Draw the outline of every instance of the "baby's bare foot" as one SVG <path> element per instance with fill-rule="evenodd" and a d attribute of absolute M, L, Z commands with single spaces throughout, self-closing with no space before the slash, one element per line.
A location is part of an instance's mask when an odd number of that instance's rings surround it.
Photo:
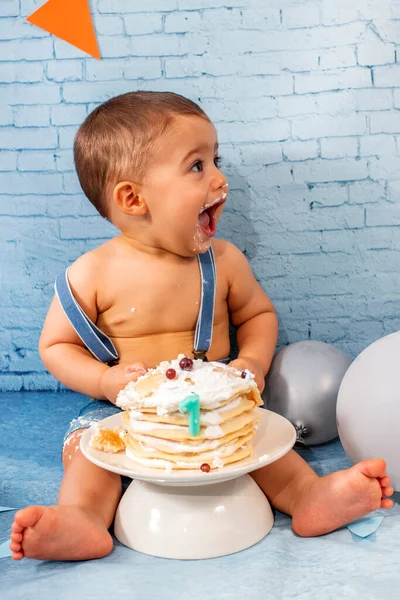
<path fill-rule="evenodd" d="M 113 544 L 111 536 L 102 522 L 93 514 L 80 507 L 70 506 L 30 506 L 16 513 L 12 527 L 11 542 L 12 558 L 17 561 L 24 557 L 42 560 L 84 560 L 104 557 L 111 552 Z"/>
<path fill-rule="evenodd" d="M 393 501 L 382 496 L 391 496 L 394 491 L 390 484 L 390 479 L 386 473 L 386 463 L 380 459 L 375 459 L 361 462 L 347 470 L 340 471 L 317 479 L 313 479 L 310 486 L 304 488 L 304 493 L 294 504 L 292 525 L 293 529 L 298 535 L 306 537 L 323 535 L 343 526 L 380 508 L 390 509 L 393 505 Z"/>

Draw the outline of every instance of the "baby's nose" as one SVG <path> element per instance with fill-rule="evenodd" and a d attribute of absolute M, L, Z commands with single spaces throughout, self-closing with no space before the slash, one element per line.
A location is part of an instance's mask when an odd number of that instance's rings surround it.
<path fill-rule="evenodd" d="M 217 190 L 221 189 L 227 196 L 228 190 L 228 185 L 226 177 L 218 170 L 213 180 L 213 187 L 216 191 Z"/>

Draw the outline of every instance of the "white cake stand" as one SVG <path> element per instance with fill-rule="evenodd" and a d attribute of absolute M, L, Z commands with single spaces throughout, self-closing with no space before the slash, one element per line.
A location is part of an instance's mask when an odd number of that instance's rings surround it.
<path fill-rule="evenodd" d="M 115 517 L 114 532 L 117 539 L 123 544 L 137 551 L 158 557 L 178 559 L 203 559 L 231 554 L 252 546 L 268 534 L 273 524 L 273 513 L 266 497 L 248 473 L 273 462 L 285 455 L 294 445 L 296 438 L 295 429 L 288 420 L 273 412 L 258 408 L 261 418 L 253 443 L 253 455 L 235 464 L 205 473 L 199 469 L 167 472 L 163 470 L 145 467 L 128 458 L 125 453 L 111 454 L 90 448 L 89 443 L 92 433 L 89 428 L 81 437 L 81 450 L 88 459 L 100 467 L 133 479 L 121 500 Z M 101 421 L 101 428 L 114 428 L 122 425 L 121 414 L 116 414 Z"/>

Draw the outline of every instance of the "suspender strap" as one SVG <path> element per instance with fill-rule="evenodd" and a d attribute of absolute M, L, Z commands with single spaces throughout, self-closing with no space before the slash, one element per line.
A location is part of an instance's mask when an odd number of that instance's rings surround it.
<path fill-rule="evenodd" d="M 90 352 L 100 361 L 106 363 L 118 361 L 118 353 L 109 337 L 102 332 L 89 318 L 78 304 L 73 295 L 68 280 L 68 270 L 58 275 L 55 282 L 55 291 L 62 308 L 75 331 Z M 214 255 L 211 247 L 205 254 L 198 255 L 202 283 L 200 308 L 196 328 L 193 354 L 195 358 L 206 360 L 206 353 L 211 345 L 213 327 L 216 280 L 216 273 Z"/>
<path fill-rule="evenodd" d="M 193 354 L 195 358 L 200 358 L 206 361 L 206 353 L 209 349 L 211 345 L 214 319 L 214 309 L 216 285 L 216 272 L 215 261 L 212 246 L 206 253 L 198 255 L 202 284 L 202 291 L 200 309 L 196 327 Z"/>
<path fill-rule="evenodd" d="M 62 307 L 72 326 L 88 350 L 100 361 L 106 363 L 114 361 L 118 359 L 118 354 L 111 340 L 92 322 L 81 308 L 73 296 L 68 279 L 68 270 L 58 275 L 55 282 L 55 291 Z"/>

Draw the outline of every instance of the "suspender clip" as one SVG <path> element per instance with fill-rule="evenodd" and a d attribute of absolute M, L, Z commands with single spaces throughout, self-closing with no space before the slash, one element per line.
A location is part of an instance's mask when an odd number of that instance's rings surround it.
<path fill-rule="evenodd" d="M 119 364 L 119 360 L 117 358 L 116 360 L 108 361 L 106 364 L 110 367 L 111 367 L 115 366 Z"/>
<path fill-rule="evenodd" d="M 192 353 L 194 358 L 197 359 L 201 360 L 205 362 L 208 362 L 208 359 L 206 355 L 206 352 L 193 350 Z"/>

